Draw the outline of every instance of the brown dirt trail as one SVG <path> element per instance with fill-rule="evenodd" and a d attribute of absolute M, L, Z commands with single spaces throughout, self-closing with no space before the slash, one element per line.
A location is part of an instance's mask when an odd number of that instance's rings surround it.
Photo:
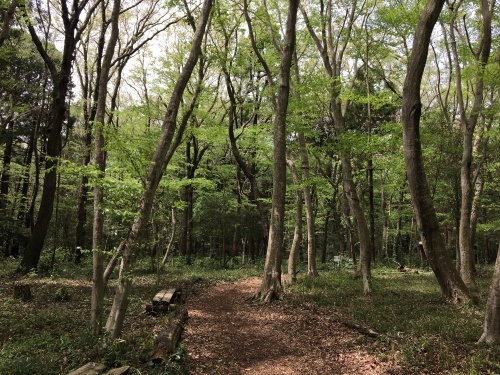
<path fill-rule="evenodd" d="M 368 354 L 357 342 L 361 335 L 349 329 L 335 319 L 333 315 L 320 311 L 312 306 L 293 307 L 285 303 L 257 304 L 248 301 L 248 297 L 257 290 L 260 280 L 256 278 L 235 282 L 212 285 L 190 296 L 186 304 L 190 317 L 183 336 L 183 342 L 190 355 L 187 365 L 190 374 L 251 374 L 268 375 L 288 374 L 403 374 L 401 367 L 391 362 L 382 362 L 372 355 Z"/>

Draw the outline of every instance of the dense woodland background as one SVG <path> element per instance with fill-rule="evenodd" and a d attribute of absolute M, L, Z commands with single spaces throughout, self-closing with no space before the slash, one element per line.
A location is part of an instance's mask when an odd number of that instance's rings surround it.
<path fill-rule="evenodd" d="M 19 273 L 52 274 L 57 259 L 78 263 L 99 251 L 100 261 L 109 261 L 130 233 L 148 186 L 148 174 L 159 138 L 163 135 L 170 105 L 188 58 L 202 8 L 198 1 L 121 1 L 27 2 L 2 0 L 0 47 L 0 149 L 1 153 L 0 242 L 5 257 L 19 258 Z M 362 221 L 369 231 L 370 258 L 373 263 L 427 267 L 407 182 L 403 151 L 401 105 L 416 25 L 425 4 L 421 1 L 302 1 L 298 15 L 286 128 L 287 188 L 283 250 L 288 254 L 295 238 L 300 262 L 308 263 L 308 274 L 317 274 L 317 262 L 333 264 L 334 255 L 355 267 L 359 263 Z M 204 33 L 200 56 L 182 95 L 161 180 L 158 184 L 150 217 L 136 240 L 140 250 L 131 257 L 149 258 L 154 270 L 174 256 L 190 264 L 195 260 L 211 258 L 223 265 L 252 263 L 266 255 L 273 182 L 273 126 L 282 52 L 285 44 L 286 1 L 214 2 Z M 500 223 L 500 134 L 499 129 L 500 57 L 499 20 L 494 1 L 447 1 L 433 32 L 422 83 L 422 109 L 419 133 L 428 185 L 445 245 L 445 253 L 464 277 L 481 264 L 494 263 L 497 254 Z M 351 186 L 356 194 L 359 213 L 353 203 Z"/>

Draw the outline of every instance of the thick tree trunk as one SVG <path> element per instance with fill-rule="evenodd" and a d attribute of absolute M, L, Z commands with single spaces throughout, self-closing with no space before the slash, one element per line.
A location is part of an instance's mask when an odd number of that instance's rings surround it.
<path fill-rule="evenodd" d="M 75 32 L 82 9 L 76 1 L 70 12 L 67 7 L 63 7 L 63 17 L 67 17 L 69 21 L 65 23 L 65 36 L 63 53 L 59 70 L 45 49 L 36 32 L 34 25 L 29 24 L 28 29 L 35 46 L 49 69 L 53 84 L 52 98 L 50 115 L 51 121 L 51 127 L 47 142 L 45 172 L 42 195 L 36 222 L 32 230 L 32 234 L 17 272 L 26 273 L 37 267 L 49 227 L 52 215 L 57 184 L 57 166 L 62 147 L 62 131 L 64 122 L 68 114 L 68 109 L 66 105 L 66 100 L 69 88 L 72 66 L 77 40 L 83 28 L 78 29 L 78 37 Z M 27 10 L 23 8 L 24 15 L 28 17 Z"/>
<path fill-rule="evenodd" d="M 123 242 L 123 255 L 121 261 L 118 284 L 112 308 L 106 324 L 106 330 L 113 339 L 119 337 L 121 333 L 128 303 L 128 297 L 132 283 L 131 267 L 135 261 L 139 249 L 137 241 L 147 227 L 153 203 L 156 190 L 166 167 L 168 154 L 176 128 L 177 116 L 183 94 L 201 53 L 201 46 L 212 5 L 214 0 L 205 0 L 196 29 L 191 50 L 185 64 L 172 92 L 165 117 L 162 126 L 162 131 L 155 151 L 151 161 L 150 166 L 145 182 L 145 188 L 141 198 L 136 217 L 132 226 Z"/>
<path fill-rule="evenodd" d="M 281 297 L 282 290 L 281 279 L 281 272 L 283 252 L 285 201 L 286 197 L 286 125 L 287 111 L 290 87 L 290 69 L 295 46 L 296 23 L 299 0 L 290 0 L 289 3 L 284 46 L 281 58 L 280 75 L 278 86 L 278 93 L 275 111 L 273 140 L 274 144 L 273 187 L 271 217 L 264 273 L 261 285 L 255 297 L 262 302 L 270 302 L 274 299 Z"/>
<path fill-rule="evenodd" d="M 403 142 L 408 183 L 422 243 L 429 263 L 435 274 L 445 298 L 457 301 L 470 301 L 470 293 L 455 269 L 446 251 L 444 242 L 440 232 L 438 220 L 435 212 L 426 177 L 422 154 L 419 126 L 422 105 L 420 98 L 420 88 L 423 72 L 425 67 L 431 34 L 443 6 L 445 0 L 429 0 L 424 9 L 417 26 L 413 41 L 413 46 L 403 90 L 402 115 L 403 129 Z"/>
<path fill-rule="evenodd" d="M 57 186 L 57 165 L 61 150 L 61 134 L 66 112 L 67 110 L 65 101 L 68 88 L 68 78 L 70 74 L 70 68 L 68 71 L 59 73 L 60 78 L 54 90 L 51 113 L 52 117 L 52 128 L 48 138 L 44 178 L 42 196 L 36 221 L 32 231 L 32 235 L 24 254 L 20 265 L 18 271 L 22 273 L 27 273 L 31 270 L 37 268 L 52 216 L 56 190 Z"/>
<path fill-rule="evenodd" d="M 493 277 L 486 306 L 486 311 L 483 332 L 479 340 L 479 343 L 485 342 L 486 343 L 496 343 L 500 341 L 500 242 L 499 244 Z"/>
<path fill-rule="evenodd" d="M 18 6 L 18 0 L 12 0 L 7 8 L 1 9 L 0 12 L 2 23 L 0 29 L 0 47 L 3 45 L 4 41 L 8 38 L 10 30 L 11 22 L 13 21 L 16 9 Z"/>

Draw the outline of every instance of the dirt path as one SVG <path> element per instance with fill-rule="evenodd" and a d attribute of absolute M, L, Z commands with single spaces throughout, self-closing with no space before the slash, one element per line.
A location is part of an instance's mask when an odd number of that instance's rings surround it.
<path fill-rule="evenodd" d="M 186 305 L 190 317 L 183 336 L 183 342 L 190 355 L 188 366 L 190 374 L 257 374 L 261 375 L 296 374 L 403 374 L 401 367 L 389 362 L 382 362 L 367 353 L 356 342 L 359 336 L 355 331 L 350 330 L 330 316 L 307 307 L 293 308 L 280 303 L 265 305 L 251 303 L 246 300 L 259 286 L 260 279 L 248 279 L 235 283 L 224 283 L 211 286 L 189 297 Z"/>

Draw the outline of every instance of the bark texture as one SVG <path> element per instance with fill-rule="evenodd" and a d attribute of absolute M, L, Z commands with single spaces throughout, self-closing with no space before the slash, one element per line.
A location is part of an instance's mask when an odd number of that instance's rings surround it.
<path fill-rule="evenodd" d="M 255 298 L 263 302 L 270 302 L 274 299 L 280 298 L 282 293 L 281 272 L 283 254 L 284 220 L 286 193 L 286 122 L 290 85 L 290 71 L 295 45 L 296 23 L 299 0 L 290 0 L 286 25 L 285 41 L 281 57 L 280 72 L 278 87 L 278 93 L 275 111 L 273 140 L 274 144 L 273 186 L 271 216 L 270 226 L 263 279 Z"/>
<path fill-rule="evenodd" d="M 480 43 L 480 49 L 476 55 L 477 72 L 475 76 L 474 99 L 469 116 L 466 115 L 466 105 L 463 98 L 461 71 L 455 40 L 454 30 L 455 26 L 453 21 L 450 28 L 452 40 L 452 49 L 454 58 L 456 74 L 457 95 L 463 139 L 462 146 L 461 179 L 460 177 L 461 195 L 460 220 L 459 230 L 460 274 L 466 285 L 473 292 L 478 292 L 475 280 L 475 271 L 472 236 L 472 209 L 474 197 L 474 186 L 475 174 L 473 162 L 473 140 L 480 113 L 484 106 L 484 83 L 483 70 L 488 62 L 491 48 L 492 38 L 491 26 L 494 1 L 490 5 L 488 0 L 482 0 L 481 5 L 481 11 L 483 23 L 482 28 L 482 37 Z M 456 20 L 457 6 L 454 11 L 452 21 Z"/>
<path fill-rule="evenodd" d="M 421 81 L 426 62 L 431 35 L 444 3 L 444 0 L 429 0 L 423 10 L 415 32 L 412 51 L 403 90 L 402 111 L 403 133 L 403 141 L 406 169 L 409 188 L 422 243 L 429 263 L 438 281 L 445 298 L 456 301 L 468 301 L 471 297 L 469 291 L 454 267 L 449 256 L 446 251 L 445 244 L 439 229 L 439 224 L 433 204 L 425 172 L 423 160 L 419 128 L 421 111 L 422 107 L 420 92 Z"/>

